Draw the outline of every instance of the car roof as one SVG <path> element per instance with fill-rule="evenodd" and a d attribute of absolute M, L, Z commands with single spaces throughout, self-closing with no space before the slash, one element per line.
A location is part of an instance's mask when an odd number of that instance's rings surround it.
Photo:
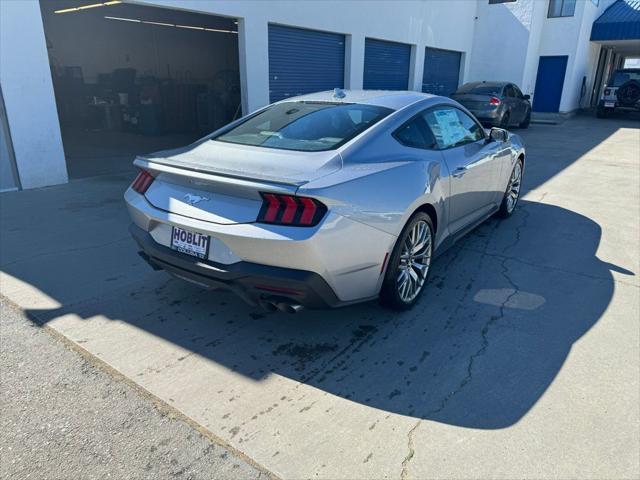
<path fill-rule="evenodd" d="M 489 86 L 497 86 L 501 87 L 509 84 L 512 82 L 502 81 L 476 81 L 472 82 L 469 82 L 462 85 L 459 88 L 471 86 L 475 87 L 476 86 L 484 85 Z"/>
<path fill-rule="evenodd" d="M 390 109 L 397 110 L 422 100 L 438 97 L 435 95 L 412 91 L 363 90 L 340 90 L 344 93 L 344 97 L 336 97 L 333 91 L 324 91 L 295 97 L 291 97 L 281 101 L 282 102 L 302 101 L 313 102 L 350 103 L 355 103 L 385 107 Z"/>

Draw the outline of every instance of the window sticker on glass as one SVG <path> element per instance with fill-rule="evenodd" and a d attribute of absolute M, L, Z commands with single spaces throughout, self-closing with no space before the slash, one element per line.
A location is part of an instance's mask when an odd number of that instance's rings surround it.
<path fill-rule="evenodd" d="M 449 146 L 453 146 L 466 139 L 468 131 L 463 126 L 455 110 L 449 109 L 441 109 L 433 112 L 439 128 L 439 132 L 443 144 Z"/>

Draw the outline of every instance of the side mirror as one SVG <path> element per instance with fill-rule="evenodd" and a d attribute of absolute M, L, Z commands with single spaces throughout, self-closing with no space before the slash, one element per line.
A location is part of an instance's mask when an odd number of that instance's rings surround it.
<path fill-rule="evenodd" d="M 530 100 L 531 96 L 529 94 L 525 94 L 524 96 L 523 94 L 523 99 L 526 100 Z"/>
<path fill-rule="evenodd" d="M 492 142 L 492 141 L 499 142 L 504 142 L 508 140 L 508 132 L 505 130 L 500 128 L 492 127 L 489 133 L 489 141 Z"/>

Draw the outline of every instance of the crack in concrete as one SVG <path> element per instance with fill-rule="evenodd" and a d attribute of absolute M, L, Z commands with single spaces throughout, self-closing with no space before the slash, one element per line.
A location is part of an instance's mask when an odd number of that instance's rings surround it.
<path fill-rule="evenodd" d="M 464 247 L 465 252 L 466 251 L 483 254 L 487 257 L 492 258 L 496 258 L 502 260 L 507 260 L 524 265 L 551 271 L 556 271 L 562 273 L 583 277 L 595 280 L 611 281 L 612 279 L 609 277 L 588 274 L 588 273 L 572 271 L 557 267 L 529 262 L 526 261 L 520 258 L 496 253 L 488 253 L 484 254 L 482 251 L 472 248 Z M 638 288 L 640 288 L 640 286 L 633 283 L 618 279 L 614 279 L 615 282 Z"/>
<path fill-rule="evenodd" d="M 511 244 L 506 246 L 503 250 L 503 254 L 508 250 L 515 247 L 519 243 L 521 238 L 522 230 L 527 227 L 528 221 L 530 214 L 526 208 L 527 207 L 520 207 L 520 211 L 523 213 L 522 222 L 515 229 L 516 238 Z"/>
<path fill-rule="evenodd" d="M 406 480 L 408 473 L 408 465 L 411 460 L 415 454 L 414 437 L 416 431 L 420 424 L 421 424 L 422 420 L 418 420 L 415 424 L 409 431 L 407 434 L 407 443 L 408 453 L 405 457 L 402 462 L 402 467 L 400 476 L 401 480 Z"/>
<path fill-rule="evenodd" d="M 489 345 L 488 334 L 492 325 L 505 317 L 505 310 L 508 303 L 520 290 L 519 286 L 511 279 L 507 265 L 508 257 L 504 257 L 501 262 L 502 274 L 514 291 L 507 296 L 500 306 L 498 315 L 492 315 L 489 320 L 485 323 L 481 331 L 481 336 L 482 340 L 480 348 L 473 354 L 469 358 L 467 366 L 467 373 L 456 389 L 443 398 L 438 408 L 427 412 L 427 415 L 433 415 L 441 412 L 447 405 L 452 398 L 457 394 L 472 380 L 473 374 L 473 370 L 476 359 L 484 355 Z M 520 208 L 525 214 L 522 222 L 516 229 L 516 238 L 514 242 L 503 250 L 504 251 L 514 247 L 520 240 L 521 233 L 520 230 L 526 227 L 529 214 L 524 208 Z M 498 222 L 489 236 L 485 245 L 485 249 L 481 254 L 481 259 L 491 255 L 487 254 L 488 247 L 495 232 L 500 222 Z"/>
<path fill-rule="evenodd" d="M 438 408 L 427 412 L 425 416 L 436 414 L 445 408 L 450 399 L 462 389 L 471 379 L 472 375 L 473 363 L 476 357 L 482 355 L 488 346 L 488 340 L 486 337 L 490 324 L 497 320 L 491 319 L 482 330 L 483 340 L 483 345 L 480 350 L 471 356 L 467 369 L 467 374 L 457 389 L 445 397 Z M 422 422 L 420 418 L 407 433 L 407 446 L 408 452 L 402 462 L 400 476 L 401 480 L 405 480 L 408 475 L 408 467 L 416 452 L 414 439 L 416 431 Z M 487 255 L 487 251 L 500 222 L 496 222 L 486 240 L 484 252 L 477 252 L 481 253 L 478 264 L 480 268 L 483 258 Z M 445 271 L 456 261 L 461 253 L 466 250 L 464 246 L 460 246 L 453 254 L 451 259 L 447 263 Z M 461 308 L 471 289 L 465 289 L 452 315 L 454 316 Z M 504 306 L 517 291 L 517 290 L 505 300 L 501 307 L 501 312 L 504 313 Z M 475 274 L 471 276 L 469 285 L 472 285 L 475 280 Z"/>
<path fill-rule="evenodd" d="M 474 366 L 477 359 L 485 354 L 489 346 L 489 340 L 488 335 L 492 325 L 504 318 L 506 306 L 511 299 L 521 290 L 509 275 L 509 270 L 506 264 L 510 257 L 503 256 L 501 264 L 502 270 L 502 274 L 514 291 L 503 301 L 499 308 L 499 314 L 491 316 L 489 320 L 485 323 L 481 331 L 481 335 L 482 341 L 479 349 L 469 357 L 465 377 L 462 379 L 457 388 L 444 397 L 437 408 L 427 412 L 425 416 L 431 416 L 439 413 L 444 410 L 452 398 L 465 388 L 465 386 L 471 382 L 473 375 Z M 415 455 L 414 435 L 422 420 L 419 420 L 409 431 L 407 437 L 407 443 L 408 453 L 402 462 L 401 479 L 405 480 L 408 474 L 408 467 L 410 462 Z M 525 215 L 522 222 L 516 229 L 516 238 L 513 243 L 505 248 L 504 251 L 514 247 L 520 241 L 521 229 L 526 227 L 529 214 L 525 211 Z M 490 243 L 494 234 L 498 227 L 499 222 L 497 222 L 487 240 L 484 251 L 477 253 L 481 253 L 479 265 L 484 257 L 491 256 L 487 252 Z M 466 290 L 455 311 L 458 310 L 466 297 L 468 292 Z M 459 252 L 466 249 L 462 246 L 456 254 L 456 258 Z M 475 281 L 475 276 L 472 276 L 471 282 Z"/>
<path fill-rule="evenodd" d="M 489 342 L 488 335 L 489 331 L 493 325 L 504 318 L 506 306 L 511 299 L 520 292 L 520 287 L 511 279 L 506 263 L 509 259 L 504 259 L 502 263 L 502 274 L 514 291 L 506 297 L 500 306 L 498 315 L 492 315 L 488 321 L 484 325 L 481 331 L 481 336 L 482 340 L 480 348 L 473 354 L 469 358 L 467 366 L 467 372 L 465 376 L 459 384 L 457 388 L 443 398 L 439 407 L 427 412 L 427 416 L 438 414 L 446 407 L 450 400 L 462 390 L 473 379 L 473 371 L 476 360 L 485 354 L 489 346 Z"/>

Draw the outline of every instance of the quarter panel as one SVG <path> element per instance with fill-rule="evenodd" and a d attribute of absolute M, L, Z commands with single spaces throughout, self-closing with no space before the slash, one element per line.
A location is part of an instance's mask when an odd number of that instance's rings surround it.
<path fill-rule="evenodd" d="M 448 191 L 448 183 L 443 184 L 441 177 L 448 178 L 448 171 L 442 160 L 441 152 L 404 148 L 412 151 L 413 158 L 389 153 L 387 161 L 381 162 L 346 164 L 341 171 L 299 188 L 299 194 L 318 198 L 326 204 L 332 212 L 370 226 L 397 237 L 408 219 L 418 207 L 426 203 L 433 205 L 437 213 L 439 225 L 446 226 L 445 201 Z M 440 241 L 437 234 L 436 245 Z"/>

